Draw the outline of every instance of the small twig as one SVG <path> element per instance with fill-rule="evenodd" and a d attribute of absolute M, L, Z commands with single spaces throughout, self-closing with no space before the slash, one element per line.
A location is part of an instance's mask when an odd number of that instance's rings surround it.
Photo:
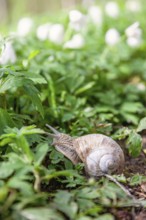
<path fill-rule="evenodd" d="M 134 200 L 136 201 L 136 198 L 128 191 L 130 190 L 128 190 L 121 184 L 113 177 L 111 175 L 105 174 L 103 175 L 108 178 L 108 179 L 112 181 L 120 187 L 126 194 L 128 196 Z"/>
<path fill-rule="evenodd" d="M 134 207 L 142 207 L 142 205 L 139 200 L 136 199 L 129 191 L 130 190 L 128 190 L 121 184 L 113 177 L 112 176 L 107 174 L 103 174 L 103 176 L 107 177 L 108 179 L 112 181 L 120 187 L 126 194 L 128 196 L 133 200 L 133 204 L 131 204 L 133 207 L 132 213 L 134 213 L 135 210 Z"/>
<path fill-rule="evenodd" d="M 135 220 L 135 207 L 132 207 L 131 211 L 132 219 L 133 220 Z"/>

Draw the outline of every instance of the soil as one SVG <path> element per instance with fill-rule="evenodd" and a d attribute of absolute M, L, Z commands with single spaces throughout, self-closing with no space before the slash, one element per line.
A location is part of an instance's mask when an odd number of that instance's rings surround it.
<path fill-rule="evenodd" d="M 125 159 L 126 163 L 125 166 L 124 174 L 127 178 L 137 174 L 139 175 L 146 176 L 146 135 L 143 135 L 143 150 L 139 157 L 135 158 L 130 157 L 126 151 L 125 154 Z M 123 208 L 120 210 L 114 209 L 111 211 L 114 215 L 116 220 L 146 220 L 146 208 L 140 207 L 130 207 L 132 208 L 127 208 L 123 209 Z M 146 199 L 146 182 L 142 182 L 138 185 L 134 186 L 127 186 L 132 195 L 134 195 L 136 199 L 142 200 Z M 124 143 L 119 143 L 122 145 L 124 145 Z"/>

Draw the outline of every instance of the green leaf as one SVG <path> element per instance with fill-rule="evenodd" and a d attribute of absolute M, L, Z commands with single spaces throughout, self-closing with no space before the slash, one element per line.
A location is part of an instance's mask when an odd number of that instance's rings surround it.
<path fill-rule="evenodd" d="M 38 55 L 40 51 L 39 50 L 35 50 L 31 52 L 28 58 L 28 60 L 30 60 L 34 58 Z"/>
<path fill-rule="evenodd" d="M 78 89 L 75 93 L 77 95 L 81 94 L 81 93 L 85 92 L 90 89 L 95 85 L 95 82 L 90 82 L 88 83 L 84 86 Z"/>
<path fill-rule="evenodd" d="M 33 187 L 31 183 L 27 182 L 16 177 L 14 177 L 10 179 L 7 184 L 10 188 L 18 189 L 21 193 L 23 196 L 32 196 L 34 194 L 33 189 Z"/>
<path fill-rule="evenodd" d="M 39 166 L 45 157 L 47 153 L 49 148 L 48 143 L 40 143 L 37 147 L 35 157 L 35 161 L 36 161 Z"/>
<path fill-rule="evenodd" d="M 33 161 L 34 157 L 34 155 L 30 148 L 30 147 L 27 140 L 26 139 L 23 135 L 20 135 L 19 137 L 18 135 L 15 141 L 16 144 L 19 149 L 22 149 L 23 154 L 24 153 L 28 160 L 28 163 L 31 163 Z"/>
<path fill-rule="evenodd" d="M 87 216 L 84 216 L 77 218 L 77 220 L 93 220 L 93 218 Z"/>
<path fill-rule="evenodd" d="M 141 112 L 139 111 L 143 110 L 144 107 L 143 107 L 142 103 L 138 102 L 126 102 L 122 105 L 121 110 L 127 112 L 132 113 Z"/>
<path fill-rule="evenodd" d="M 1 163 L 0 164 L 0 179 L 4 179 L 10 176 L 10 174 L 11 176 L 14 171 L 14 169 L 11 164 L 12 163 L 7 162 L 3 162 Z"/>
<path fill-rule="evenodd" d="M 114 179 L 115 177 L 117 181 L 118 179 L 119 182 L 124 183 L 126 184 L 127 180 L 126 177 L 122 174 L 120 175 L 114 175 Z"/>
<path fill-rule="evenodd" d="M 7 196 L 8 194 L 8 190 L 7 186 L 4 186 L 0 187 L 0 202 L 3 202 Z"/>
<path fill-rule="evenodd" d="M 114 216 L 111 214 L 104 214 L 96 218 L 96 220 L 115 220 Z"/>
<path fill-rule="evenodd" d="M 125 112 L 122 112 L 121 114 L 128 123 L 132 123 L 136 125 L 138 124 L 138 120 L 139 120 L 137 115 Z"/>
<path fill-rule="evenodd" d="M 20 215 L 24 217 L 25 217 L 26 220 L 43 220 L 41 219 L 46 220 L 64 220 L 64 218 L 56 211 L 50 208 L 36 207 L 38 208 L 28 208 L 21 211 L 20 210 Z"/>
<path fill-rule="evenodd" d="M 137 131 L 138 132 L 140 132 L 146 129 L 146 117 L 145 117 L 141 119 L 138 126 Z"/>
<path fill-rule="evenodd" d="M 78 192 L 78 197 L 81 198 L 90 199 L 94 199 L 100 196 L 99 195 L 99 194 L 97 190 L 93 190 L 92 188 L 86 187 L 82 189 Z"/>
<path fill-rule="evenodd" d="M 95 204 L 93 200 L 86 199 L 82 198 L 77 198 L 78 206 L 79 204 L 80 209 L 86 211 L 91 208 L 95 206 Z M 98 210 L 101 211 L 101 208 Z M 96 212 L 97 214 L 97 210 L 96 208 Z M 98 207 L 97 204 L 96 207 Z"/>
<path fill-rule="evenodd" d="M 74 118 L 74 115 L 71 113 L 65 113 L 63 116 L 62 121 L 65 122 L 69 121 Z"/>
<path fill-rule="evenodd" d="M 130 134 L 131 130 L 129 128 L 125 127 L 124 127 L 120 129 L 112 136 L 114 139 L 120 139 L 118 140 L 124 139 Z"/>
<path fill-rule="evenodd" d="M 22 86 L 24 82 L 23 83 L 23 79 L 25 78 L 18 76 L 17 77 L 13 75 L 10 75 L 4 79 L 1 83 L 0 88 L 0 93 L 2 93 L 2 94 L 11 89 L 14 89 L 15 87 L 15 89 Z"/>
<path fill-rule="evenodd" d="M 64 157 L 64 155 L 59 152 L 56 151 L 58 150 L 53 149 L 51 153 L 49 154 L 49 158 L 50 158 L 52 163 L 55 164 L 56 164 L 61 161 L 62 161 L 62 160 Z"/>
<path fill-rule="evenodd" d="M 23 88 L 25 92 L 28 96 L 28 98 L 30 98 L 32 102 L 36 107 L 40 113 L 43 118 L 44 116 L 44 109 L 43 109 L 41 101 L 38 95 L 39 93 L 39 91 L 34 87 L 32 83 L 25 83 L 25 86 L 24 84 Z"/>
<path fill-rule="evenodd" d="M 129 153 L 132 157 L 136 157 L 140 155 L 142 148 L 142 140 L 141 136 L 134 131 L 132 131 L 129 136 L 127 140 L 127 146 Z"/>
<path fill-rule="evenodd" d="M 27 94 L 29 99 L 31 99 L 32 103 L 35 105 L 42 116 L 42 117 L 44 116 L 44 112 L 41 101 L 38 94 L 39 94 L 39 92 L 34 85 L 33 81 L 27 78 L 22 75 L 18 75 L 14 76 L 15 75 L 11 75 L 7 77 L 6 78 L 4 81 L 2 81 L 0 89 L 0 93 L 4 93 L 8 90 L 13 89 L 13 90 L 18 88 L 21 87 L 22 87 L 25 92 L 25 94 Z"/>
<path fill-rule="evenodd" d="M 16 126 L 15 125 L 12 119 L 7 111 L 1 108 L 0 109 L 0 134 L 2 134 L 3 133 L 6 126 L 12 127 Z"/>
<path fill-rule="evenodd" d="M 34 75 L 34 73 L 29 73 L 29 79 L 31 80 L 36 84 L 41 84 L 41 85 L 43 84 L 47 84 L 46 80 L 44 79 L 45 78 L 40 75 Z"/>
<path fill-rule="evenodd" d="M 5 131 L 8 133 L 3 135 L 0 138 L 1 139 L 3 140 L 0 142 L 0 146 L 2 146 L 6 144 L 11 144 L 12 142 L 11 148 L 12 146 L 13 150 L 22 154 L 25 154 L 22 156 L 25 156 L 29 164 L 30 163 L 33 161 L 34 157 L 33 152 L 31 150 L 27 140 L 23 134 L 23 130 L 24 128 L 24 132 L 27 128 L 27 127 L 21 128 L 20 130 L 16 128 L 7 128 Z"/>
<path fill-rule="evenodd" d="M 22 168 L 27 168 L 28 167 L 30 173 L 31 168 L 26 162 L 26 161 L 22 156 L 17 154 L 13 152 L 10 153 L 8 153 L 7 156 L 9 159 L 10 164 L 11 168 L 13 168 L 16 172 L 16 170 L 20 170 Z"/>
<path fill-rule="evenodd" d="M 77 202 L 76 204 L 73 200 L 72 202 L 72 197 L 71 193 L 70 193 L 66 191 L 59 191 L 56 195 L 54 200 L 55 204 L 57 207 L 57 209 L 61 211 L 67 215 L 70 219 L 74 219 L 76 215 L 78 208 Z"/>
<path fill-rule="evenodd" d="M 60 176 L 69 177 L 76 176 L 74 177 L 79 177 L 79 174 L 74 170 L 65 170 L 61 171 L 55 171 L 43 177 L 43 179 L 48 181 L 54 178 L 56 178 Z"/>
<path fill-rule="evenodd" d="M 54 116 L 55 117 L 57 118 L 58 116 L 57 106 L 56 99 L 56 93 L 54 83 L 51 76 L 48 74 L 44 74 L 44 76 L 46 80 L 48 83 L 48 95 L 49 93 L 48 99 L 52 109 Z"/>
<path fill-rule="evenodd" d="M 45 133 L 42 129 L 36 128 L 36 125 L 31 125 L 29 126 L 25 126 L 20 129 L 20 133 L 23 135 L 40 134 L 44 134 Z"/>
<path fill-rule="evenodd" d="M 132 176 L 129 181 L 131 186 L 138 185 L 142 183 L 142 182 L 146 182 L 146 176 L 143 176 L 139 174 Z"/>

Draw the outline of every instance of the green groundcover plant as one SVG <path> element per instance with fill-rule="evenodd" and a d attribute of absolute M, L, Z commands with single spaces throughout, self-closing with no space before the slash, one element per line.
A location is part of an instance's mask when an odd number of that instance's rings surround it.
<path fill-rule="evenodd" d="M 0 75 L 0 219 L 13 220 L 51 220 L 63 220 L 67 219 L 76 220 L 102 220 L 125 219 L 119 216 L 119 212 L 123 212 L 137 215 L 140 208 L 136 209 L 131 199 L 116 185 L 103 177 L 98 180 L 85 178 L 83 163 L 73 167 L 71 162 L 58 152 L 51 145 L 52 140 L 45 135 L 45 124 L 47 123 L 72 136 L 79 136 L 90 133 L 102 133 L 121 141 L 126 158 L 135 158 L 145 152 L 142 143 L 142 139 L 146 126 L 146 87 L 145 83 L 146 77 L 146 62 L 145 22 L 144 15 L 146 11 L 140 0 L 136 8 L 128 6 L 128 1 L 119 1 L 111 3 L 96 5 L 67 13 L 62 13 L 57 17 L 51 19 L 46 16 L 32 20 L 25 20 L 28 30 L 22 31 L 19 24 L 14 34 L 8 34 L 1 38 Z M 131 171 L 114 177 L 128 187 L 137 187 L 146 181 L 146 175 L 141 173 L 134 173 L 135 168 Z M 140 200 L 142 211 L 146 206 L 146 200 L 142 196 Z"/>

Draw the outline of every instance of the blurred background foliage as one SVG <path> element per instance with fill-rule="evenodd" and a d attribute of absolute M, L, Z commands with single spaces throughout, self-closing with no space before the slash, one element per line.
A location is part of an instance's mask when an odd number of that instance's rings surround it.
<path fill-rule="evenodd" d="M 0 0 L 0 24 L 8 24 L 18 20 L 20 17 L 28 15 L 30 16 L 32 15 L 36 15 L 44 13 L 51 14 L 51 15 L 55 13 L 57 14 L 59 10 L 59 13 L 61 9 L 66 10 L 80 6 L 87 7 L 92 4 L 95 3 L 103 5 L 107 2 L 109 1 L 107 0 L 54 0 L 56 1 L 52 0 L 26 0 Z M 139 3 L 140 1 L 142 6 L 143 4 L 144 6 L 145 2 L 144 0 L 139 0 Z M 122 1 L 123 5 L 128 1 L 126 0 L 124 0 Z M 121 1 L 119 0 L 117 0 L 114 2 L 121 3 Z"/>
<path fill-rule="evenodd" d="M 43 0 L 30 0 L 32 1 L 26 0 L 0 0 L 0 23 L 10 23 L 17 20 L 20 16 L 27 15 L 34 15 L 43 13 L 47 13 L 49 12 L 51 14 L 55 12 L 59 11 L 62 9 L 68 9 L 77 5 L 80 5 L 85 3 L 86 2 L 92 2 L 95 0 L 90 0 L 86 1 L 82 0 Z"/>

